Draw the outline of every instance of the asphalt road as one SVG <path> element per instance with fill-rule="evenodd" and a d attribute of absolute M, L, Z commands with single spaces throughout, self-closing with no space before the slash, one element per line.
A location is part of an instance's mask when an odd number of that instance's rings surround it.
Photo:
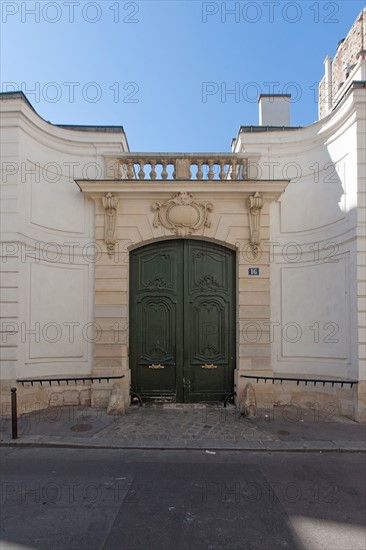
<path fill-rule="evenodd" d="M 365 453 L 280 453 L 180 451 L 133 451 L 77 449 L 1 448 L 1 550 L 136 550 L 247 550 L 306 549 L 365 550 Z"/>

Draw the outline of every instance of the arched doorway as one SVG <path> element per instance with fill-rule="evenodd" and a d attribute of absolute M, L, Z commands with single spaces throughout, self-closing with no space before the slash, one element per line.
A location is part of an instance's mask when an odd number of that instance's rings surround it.
<path fill-rule="evenodd" d="M 235 302 L 236 264 L 235 251 L 211 242 L 196 240 L 180 239 L 156 242 L 134 250 L 130 257 L 130 336 L 129 349 L 132 389 L 146 400 L 181 402 L 198 402 L 221 401 L 233 390 L 235 362 L 236 332 L 236 306 Z"/>

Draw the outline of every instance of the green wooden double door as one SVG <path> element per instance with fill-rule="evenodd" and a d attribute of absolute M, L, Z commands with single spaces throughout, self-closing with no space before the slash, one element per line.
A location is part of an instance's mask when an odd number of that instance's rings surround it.
<path fill-rule="evenodd" d="M 196 402 L 221 401 L 232 391 L 235 365 L 236 318 L 235 293 L 235 252 L 213 243 L 195 240 L 178 239 L 154 243 L 132 251 L 130 259 L 130 333 L 129 352 L 132 383 L 132 390 L 142 395 L 144 400 L 154 400 L 180 402 Z"/>

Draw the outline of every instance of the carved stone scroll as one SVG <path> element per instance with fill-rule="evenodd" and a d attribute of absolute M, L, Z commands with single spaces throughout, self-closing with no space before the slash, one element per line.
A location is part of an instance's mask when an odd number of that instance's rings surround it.
<path fill-rule="evenodd" d="M 113 256 L 115 249 L 116 240 L 115 235 L 117 212 L 118 204 L 119 200 L 110 193 L 102 197 L 102 202 L 105 212 L 105 225 L 104 238 L 107 248 L 108 254 L 111 258 Z"/>
<path fill-rule="evenodd" d="M 213 209 L 212 203 L 208 202 L 199 203 L 194 200 L 192 194 L 185 192 L 175 193 L 172 198 L 163 203 L 157 202 L 153 204 L 153 208 L 156 212 L 155 218 L 153 223 L 154 227 L 162 226 L 180 237 L 185 237 L 204 227 L 210 227 L 209 214 Z"/>
<path fill-rule="evenodd" d="M 257 257 L 260 244 L 261 243 L 260 232 L 261 211 L 263 207 L 264 203 L 262 196 L 257 192 L 253 195 L 248 198 L 249 218 L 250 242 L 254 257 Z"/>

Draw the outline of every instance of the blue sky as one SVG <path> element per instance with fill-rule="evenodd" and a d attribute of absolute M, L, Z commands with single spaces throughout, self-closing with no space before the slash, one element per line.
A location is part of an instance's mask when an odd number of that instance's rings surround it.
<path fill-rule="evenodd" d="M 339 39 L 345 37 L 366 2 L 357 0 L 337 1 L 260 1 L 225 2 L 177 1 L 103 1 L 65 0 L 33 2 L 1 0 L 1 72 L 2 90 L 23 89 L 36 110 L 45 119 L 57 124 L 123 125 L 132 151 L 229 151 L 231 141 L 241 125 L 258 125 L 257 93 L 292 93 L 291 125 L 309 125 L 317 120 L 316 87 L 324 72 L 323 62 L 326 55 L 334 56 Z"/>

